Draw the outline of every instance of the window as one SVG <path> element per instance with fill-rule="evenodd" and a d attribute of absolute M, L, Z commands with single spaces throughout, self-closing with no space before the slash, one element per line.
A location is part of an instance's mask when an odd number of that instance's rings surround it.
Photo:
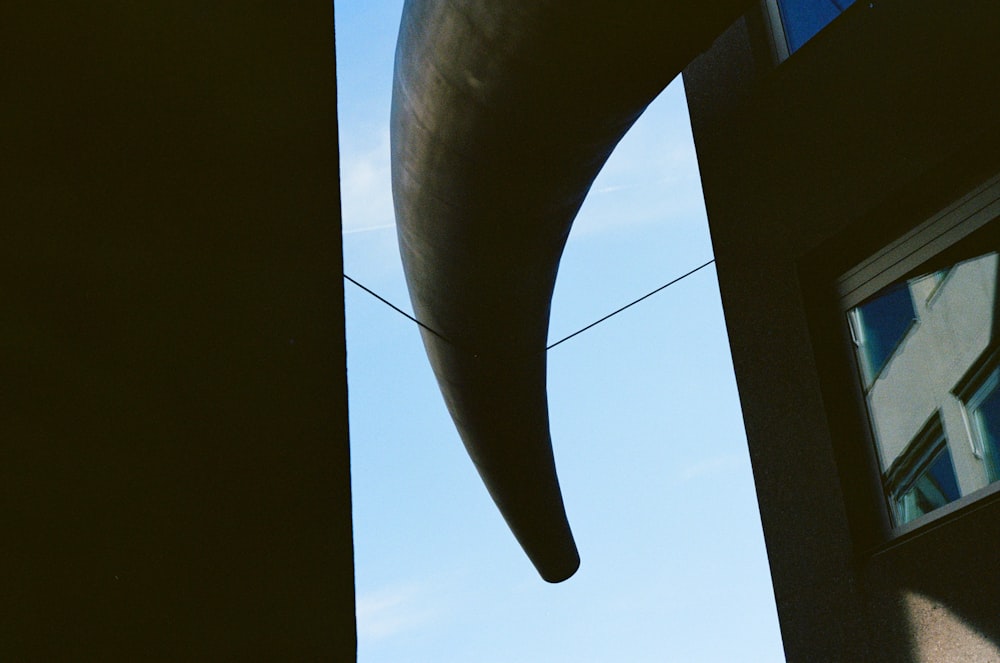
<path fill-rule="evenodd" d="M 892 356 L 916 320 L 916 315 L 909 285 L 904 283 L 892 286 L 882 293 L 863 304 L 851 309 L 850 321 L 853 338 L 858 349 L 858 355 L 866 386 L 870 386 Z"/>
<path fill-rule="evenodd" d="M 1000 176 L 984 185 L 842 276 L 838 281 L 846 329 L 853 343 L 856 374 L 860 386 L 889 519 L 896 533 L 910 528 L 1000 489 L 1000 244 L 1000 202 Z"/>
<path fill-rule="evenodd" d="M 892 509 L 895 522 L 904 524 L 954 501 L 961 496 L 950 450 L 944 435 L 939 415 L 936 412 L 931 422 L 893 463 L 884 476 L 885 491 Z"/>
<path fill-rule="evenodd" d="M 766 0 L 765 6 L 773 40 L 776 56 L 779 62 L 787 58 L 850 6 L 855 0 Z"/>
<path fill-rule="evenodd" d="M 983 462 L 987 481 L 991 483 L 1000 480 L 1000 369 L 997 365 L 997 357 L 991 356 L 987 364 L 989 370 L 983 380 L 969 394 L 967 398 L 963 398 L 967 430 L 971 440 L 973 454 Z M 959 390 L 959 396 L 964 395 Z"/>

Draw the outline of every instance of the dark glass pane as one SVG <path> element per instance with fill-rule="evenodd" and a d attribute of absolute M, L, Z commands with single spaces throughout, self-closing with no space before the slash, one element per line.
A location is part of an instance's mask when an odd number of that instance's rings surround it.
<path fill-rule="evenodd" d="M 961 496 L 950 452 L 946 448 L 937 456 L 928 468 L 926 472 L 945 500 L 946 503 L 956 500 Z"/>
<path fill-rule="evenodd" d="M 779 0 L 781 15 L 788 47 L 790 53 L 797 50 L 848 7 L 853 4 L 854 0 Z"/>
<path fill-rule="evenodd" d="M 920 516 L 939 508 L 960 497 L 960 493 L 950 453 L 946 447 L 938 453 L 931 463 L 914 481 L 910 488 L 899 495 L 896 501 L 898 518 L 901 524 L 907 523 Z"/>
<path fill-rule="evenodd" d="M 900 283 L 883 292 L 868 302 L 858 307 L 859 317 L 862 328 L 861 351 L 867 364 L 869 374 L 872 378 L 879 373 L 892 355 L 914 320 L 915 314 L 911 295 L 907 283 Z"/>
<path fill-rule="evenodd" d="M 975 415 L 979 434 L 982 438 L 988 468 L 989 480 L 994 481 L 1000 479 L 1000 392 L 994 391 L 983 400 L 977 409 Z"/>

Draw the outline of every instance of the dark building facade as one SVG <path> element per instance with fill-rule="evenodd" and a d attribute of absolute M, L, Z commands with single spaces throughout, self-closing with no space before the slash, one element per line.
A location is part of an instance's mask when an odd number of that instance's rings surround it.
<path fill-rule="evenodd" d="M 354 660 L 355 639 L 332 3 L 156 2 L 135 3 L 4 3 L 0 9 L 3 97 L 0 107 L 3 234 L 0 287 L 0 519 L 4 522 L 0 555 L 0 659 L 7 661 L 173 661 Z"/>
<path fill-rule="evenodd" d="M 994 660 L 1000 655 L 999 578 L 995 549 L 1000 536 L 1000 503 L 996 498 L 994 394 L 996 390 L 996 228 L 1000 223 L 1000 124 L 997 120 L 1000 8 L 986 2 L 855 2 L 843 10 L 782 0 L 751 9 L 686 69 L 684 77 L 786 655 L 792 661 L 847 660 L 951 661 Z"/>

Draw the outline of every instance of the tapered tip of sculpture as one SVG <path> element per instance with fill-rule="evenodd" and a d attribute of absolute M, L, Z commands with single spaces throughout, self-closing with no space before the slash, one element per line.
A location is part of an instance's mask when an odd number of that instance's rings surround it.
<path fill-rule="evenodd" d="M 572 577 L 578 570 L 580 566 L 580 557 L 574 543 L 572 549 L 562 553 L 559 559 L 552 560 L 550 563 L 544 566 L 535 566 L 543 580 L 552 584 L 558 584 Z"/>
<path fill-rule="evenodd" d="M 556 472 L 549 430 L 545 354 L 551 303 L 559 261 L 573 221 L 603 163 L 642 110 L 701 48 L 737 17 L 750 0 L 715 0 L 709 3 L 596 2 L 570 3 L 434 0 L 406 0 L 396 53 L 391 126 L 393 192 L 400 251 L 414 312 L 424 325 L 423 338 L 439 386 L 466 448 L 503 517 L 545 582 L 560 583 L 575 574 L 581 562 L 566 517 Z"/>

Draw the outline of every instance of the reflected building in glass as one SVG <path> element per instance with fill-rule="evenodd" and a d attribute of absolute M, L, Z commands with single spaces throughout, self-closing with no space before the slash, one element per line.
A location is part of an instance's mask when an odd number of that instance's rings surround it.
<path fill-rule="evenodd" d="M 891 285 L 847 313 L 878 459 L 882 472 L 885 496 L 895 526 L 903 525 L 985 487 L 997 479 L 996 433 L 1000 425 L 995 360 L 998 258 L 995 251 Z"/>

